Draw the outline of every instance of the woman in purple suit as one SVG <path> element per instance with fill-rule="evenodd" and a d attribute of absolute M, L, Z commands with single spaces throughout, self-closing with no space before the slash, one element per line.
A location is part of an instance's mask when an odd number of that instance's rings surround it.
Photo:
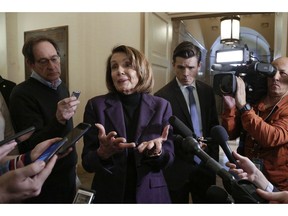
<path fill-rule="evenodd" d="M 87 172 L 95 172 L 92 187 L 96 192 L 94 203 L 170 203 L 170 198 L 166 183 L 162 171 L 174 161 L 174 152 L 172 132 L 168 121 L 172 113 L 170 104 L 164 99 L 149 94 L 152 90 L 154 82 L 152 71 L 149 63 L 143 54 L 137 50 L 128 46 L 122 45 L 114 48 L 107 61 L 106 74 L 106 83 L 109 93 L 104 95 L 94 97 L 87 102 L 84 114 L 84 122 L 95 124 L 84 136 L 84 145 L 82 155 L 82 165 Z"/>

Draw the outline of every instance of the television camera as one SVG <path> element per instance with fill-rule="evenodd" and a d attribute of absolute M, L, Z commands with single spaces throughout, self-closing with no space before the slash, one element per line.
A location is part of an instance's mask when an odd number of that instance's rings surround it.
<path fill-rule="evenodd" d="M 216 51 L 216 64 L 212 65 L 212 69 L 214 74 L 213 83 L 213 87 L 215 94 L 220 96 L 225 95 L 229 95 L 234 96 L 236 91 L 237 85 L 236 80 L 236 76 L 242 77 L 246 85 L 246 99 L 248 103 L 254 104 L 258 102 L 267 92 L 267 77 L 273 77 L 277 71 L 275 67 L 269 63 L 265 63 L 258 61 L 252 61 L 253 57 L 246 47 L 244 48 L 239 48 L 220 50 Z"/>

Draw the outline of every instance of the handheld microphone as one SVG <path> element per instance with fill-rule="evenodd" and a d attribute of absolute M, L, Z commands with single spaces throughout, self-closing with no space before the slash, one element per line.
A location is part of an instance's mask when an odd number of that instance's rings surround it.
<path fill-rule="evenodd" d="M 257 188 L 253 183 L 249 181 L 244 179 L 236 180 L 232 174 L 231 174 L 223 167 L 216 161 L 203 151 L 199 146 L 198 142 L 194 138 L 190 137 L 186 137 L 183 141 L 183 148 L 194 153 L 196 155 L 203 161 L 205 165 L 215 172 L 218 176 L 222 178 L 224 187 L 229 194 L 231 194 L 236 203 L 266 203 L 268 202 L 257 194 L 256 189 Z"/>
<path fill-rule="evenodd" d="M 214 140 L 210 137 L 198 137 L 183 123 L 180 119 L 175 116 L 171 116 L 169 119 L 169 123 L 173 126 L 173 128 L 177 129 L 177 130 L 183 139 L 184 138 L 190 136 L 194 137 L 198 141 L 204 142 L 205 143 L 209 143 L 213 141 Z"/>
<path fill-rule="evenodd" d="M 252 183 L 247 180 L 241 180 L 237 181 L 232 174 L 231 174 L 215 160 L 211 157 L 199 147 L 197 140 L 190 136 L 187 136 L 188 132 L 192 130 L 187 129 L 186 125 L 182 122 L 175 116 L 171 116 L 169 120 L 170 124 L 178 130 L 183 132 L 181 135 L 187 137 L 183 139 L 182 144 L 181 141 L 181 136 L 178 136 L 177 139 L 183 149 L 184 150 L 192 153 L 199 157 L 207 167 L 208 167 L 213 171 L 220 177 L 222 178 L 224 187 L 229 194 L 231 194 L 236 203 L 263 203 L 268 202 L 260 197 L 256 192 L 256 186 Z M 176 125 L 175 123 L 176 120 Z"/>
<path fill-rule="evenodd" d="M 182 146 L 183 150 L 188 151 L 186 152 L 191 152 L 200 158 L 203 163 L 209 168 L 214 171 L 217 175 L 221 177 L 223 181 L 229 182 L 236 179 L 230 173 L 215 160 L 211 157 L 199 147 L 199 142 L 198 144 L 197 140 L 190 136 L 183 139 L 183 144 Z"/>
<path fill-rule="evenodd" d="M 179 131 L 180 135 L 184 138 L 190 136 L 194 137 L 196 138 L 194 133 L 178 118 L 176 116 L 172 115 L 169 119 L 169 123 L 176 129 Z"/>
<path fill-rule="evenodd" d="M 239 167 L 237 162 L 233 155 L 232 156 L 232 151 L 228 143 L 226 142 L 229 140 L 229 136 L 228 136 L 227 132 L 224 127 L 220 125 L 217 125 L 212 128 L 210 134 L 211 132 L 211 137 L 213 141 L 220 145 L 224 152 L 230 162 L 236 164 L 237 167 Z"/>

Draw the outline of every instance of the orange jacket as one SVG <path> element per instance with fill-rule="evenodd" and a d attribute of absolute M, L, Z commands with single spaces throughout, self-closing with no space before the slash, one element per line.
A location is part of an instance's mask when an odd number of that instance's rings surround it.
<path fill-rule="evenodd" d="M 245 140 L 245 148 L 244 152 L 247 157 L 251 159 L 258 158 L 263 160 L 264 164 L 263 172 L 269 181 L 273 184 L 280 190 L 288 190 L 288 96 L 286 96 L 273 108 L 273 107 L 266 109 L 265 108 L 263 101 L 260 102 L 249 111 L 244 112 L 241 117 L 240 117 L 236 108 L 229 110 L 224 110 L 222 117 L 222 124 L 226 129 L 231 139 L 237 138 L 240 134 L 241 125 L 247 133 Z M 272 112 L 270 116 L 268 115 Z"/>

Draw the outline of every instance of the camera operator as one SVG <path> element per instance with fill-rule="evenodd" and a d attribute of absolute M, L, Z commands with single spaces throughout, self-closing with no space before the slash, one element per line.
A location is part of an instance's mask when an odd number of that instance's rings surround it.
<path fill-rule="evenodd" d="M 222 124 L 226 129 L 229 135 L 230 139 L 234 139 L 240 136 L 240 142 L 237 151 L 252 160 L 256 166 L 260 169 L 270 182 L 280 190 L 288 190 L 288 140 L 288 98 L 287 94 L 288 90 L 288 57 L 280 57 L 271 63 L 277 70 L 276 74 L 272 77 L 267 77 L 267 94 L 259 101 L 251 106 L 246 100 L 245 83 L 241 78 L 237 77 L 237 89 L 234 98 L 228 95 L 224 96 L 224 110 L 222 114 Z"/>

